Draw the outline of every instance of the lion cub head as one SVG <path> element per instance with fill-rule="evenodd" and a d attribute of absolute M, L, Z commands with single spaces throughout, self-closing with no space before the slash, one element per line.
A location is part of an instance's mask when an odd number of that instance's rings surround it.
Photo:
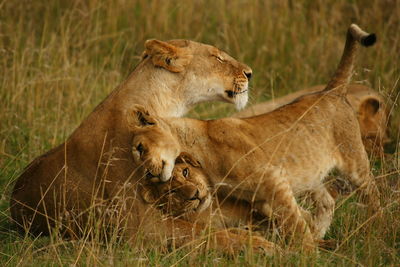
<path fill-rule="evenodd" d="M 238 109 L 244 108 L 248 100 L 248 83 L 252 74 L 251 68 L 228 55 L 228 54 L 213 46 L 187 40 L 173 40 L 165 42 L 152 39 L 145 42 L 145 50 L 142 56 L 145 65 L 150 63 L 158 69 L 168 71 L 182 77 L 179 81 L 179 86 L 185 95 L 192 99 L 191 103 L 197 103 L 205 101 L 221 100 L 226 102 L 235 104 Z"/>
<path fill-rule="evenodd" d="M 166 182 L 161 182 L 157 177 L 153 178 L 147 177 L 146 181 L 143 186 L 142 197 L 148 204 L 153 204 L 165 213 L 173 216 L 186 215 L 190 214 L 193 212 L 200 212 L 210 206 L 212 197 L 208 187 L 207 178 L 202 169 L 200 163 L 189 154 L 184 152 L 183 152 L 176 158 L 175 166 L 173 170 L 171 179 Z"/>
<path fill-rule="evenodd" d="M 357 116 L 360 124 L 360 128 L 362 135 L 363 142 L 366 150 L 371 154 L 383 155 L 383 145 L 390 142 L 388 131 L 389 115 L 389 110 L 386 105 L 384 99 L 379 95 L 366 95 L 359 100 Z"/>

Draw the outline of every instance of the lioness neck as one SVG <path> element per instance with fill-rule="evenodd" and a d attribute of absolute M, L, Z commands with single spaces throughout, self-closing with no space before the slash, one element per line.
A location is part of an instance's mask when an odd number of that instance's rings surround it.
<path fill-rule="evenodd" d="M 125 112 L 131 108 L 133 104 L 140 104 L 144 106 L 153 114 L 165 117 L 181 117 L 187 112 L 190 107 L 186 104 L 187 102 L 183 93 L 184 86 L 181 82 L 182 79 L 180 75 L 169 72 L 161 68 L 156 68 L 148 63 L 142 62 L 138 67 L 116 91 L 114 94 L 110 95 L 109 104 L 110 106 L 115 108 L 117 106 L 120 110 Z"/>
<path fill-rule="evenodd" d="M 104 134 L 104 132 L 120 131 L 126 129 L 126 121 L 119 119 L 124 117 L 126 112 L 130 110 L 133 104 L 139 104 L 144 106 L 153 114 L 163 117 L 180 117 L 184 115 L 192 105 L 190 100 L 186 100 L 187 96 L 185 93 L 185 84 L 179 74 L 172 73 L 160 68 L 155 68 L 149 61 L 145 60 L 138 65 L 125 82 L 124 82 L 117 88 L 101 103 L 94 110 L 82 123 L 76 130 L 73 135 L 83 131 L 87 134 L 88 126 L 94 135 Z M 111 118 L 117 118 L 110 123 L 105 122 Z M 95 124 L 90 122 L 97 122 Z"/>
<path fill-rule="evenodd" d="M 186 103 L 184 96 L 184 90 L 183 86 L 180 82 L 182 76 L 160 69 L 154 68 L 151 63 L 144 60 L 137 67 L 128 78 L 128 79 L 117 88 L 101 103 L 88 116 L 72 134 L 67 142 L 88 151 L 87 146 L 98 153 L 105 144 L 107 148 L 108 140 L 113 142 L 113 146 L 120 146 L 128 143 L 131 138 L 131 134 L 127 126 L 125 117 L 127 113 L 132 107 L 133 104 L 140 104 L 146 107 L 151 113 L 156 114 L 162 117 L 178 117 L 184 115 L 190 107 Z"/>

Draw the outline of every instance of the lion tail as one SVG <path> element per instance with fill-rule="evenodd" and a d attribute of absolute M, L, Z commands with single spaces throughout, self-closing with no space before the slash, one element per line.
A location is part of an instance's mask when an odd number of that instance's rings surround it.
<path fill-rule="evenodd" d="M 346 95 L 347 91 L 347 86 L 350 80 L 352 73 L 355 56 L 358 46 L 357 42 L 366 47 L 371 46 L 376 42 L 376 34 L 370 34 L 364 31 L 358 26 L 355 24 L 351 24 L 347 32 L 346 43 L 343 52 L 341 60 L 338 66 L 336 71 L 324 90 L 324 91 L 328 91 L 333 90 L 337 93 L 341 95 Z"/>

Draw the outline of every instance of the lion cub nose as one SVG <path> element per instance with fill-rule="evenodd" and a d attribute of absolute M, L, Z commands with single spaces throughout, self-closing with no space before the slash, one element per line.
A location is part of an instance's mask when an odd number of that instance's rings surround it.
<path fill-rule="evenodd" d="M 188 200 L 194 200 L 199 199 L 199 190 L 196 190 L 195 194 Z"/>
<path fill-rule="evenodd" d="M 249 82 L 252 76 L 252 72 L 250 71 L 243 71 L 244 74 L 247 78 Z"/>
<path fill-rule="evenodd" d="M 196 185 L 188 184 L 187 185 L 183 185 L 179 187 L 179 192 L 183 197 L 186 200 L 194 200 L 199 198 L 200 194 L 199 190 Z"/>

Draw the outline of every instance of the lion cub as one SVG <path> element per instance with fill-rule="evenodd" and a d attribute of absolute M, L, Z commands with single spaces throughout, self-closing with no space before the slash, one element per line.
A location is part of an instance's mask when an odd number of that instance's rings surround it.
<path fill-rule="evenodd" d="M 358 84 L 349 84 L 346 97 L 352 107 L 356 113 L 360 127 L 362 139 L 367 152 L 371 155 L 382 156 L 384 151 L 383 146 L 390 141 L 388 133 L 388 125 L 390 113 L 384 97 L 372 88 Z M 256 104 L 240 111 L 232 115 L 232 117 L 241 118 L 254 116 L 269 112 L 273 110 L 289 103 L 301 96 L 323 90 L 326 87 L 323 85 L 318 85 L 309 88 L 294 92 L 276 99 Z"/>
<path fill-rule="evenodd" d="M 281 249 L 278 245 L 248 231 L 237 228 L 236 225 L 232 225 L 233 228 L 226 228 L 211 222 L 215 216 L 211 217 L 212 192 L 210 190 L 208 179 L 199 162 L 188 153 L 182 152 L 175 161 L 175 166 L 173 170 L 171 179 L 166 182 L 160 182 L 158 178 L 153 177 L 142 183 L 142 187 L 139 192 L 143 200 L 161 210 L 164 215 L 180 219 L 184 219 L 187 222 L 186 227 L 190 227 L 193 231 L 203 231 L 212 225 L 213 234 L 218 236 L 217 242 L 223 243 L 218 246 L 224 246 L 226 253 L 233 249 L 230 247 L 237 247 L 235 250 L 242 248 L 249 244 L 254 249 L 270 255 L 277 253 L 281 253 Z M 196 237 L 201 238 L 201 234 Z"/>
<path fill-rule="evenodd" d="M 204 210 L 210 206 L 212 198 L 211 192 L 209 189 L 208 180 L 198 161 L 193 158 L 189 153 L 182 152 L 175 161 L 175 164 L 171 179 L 166 182 L 160 182 L 159 179 L 149 179 L 143 183 L 143 190 L 140 192 L 142 197 L 147 203 L 156 205 L 156 207 L 162 210 L 164 214 L 175 216 L 182 216 L 186 217 L 190 216 L 194 213 L 198 213 Z"/>
<path fill-rule="evenodd" d="M 205 121 L 186 118 L 161 118 L 150 115 L 142 106 L 137 106 L 127 121 L 134 133 L 134 160 L 145 165 L 150 176 L 159 176 L 163 182 L 171 179 L 159 168 L 153 169 L 154 163 L 164 153 L 178 154 L 183 151 L 190 151 L 200 162 L 219 196 L 231 196 L 251 203 L 253 208 L 265 216 L 276 218 L 284 236 L 300 241 L 304 249 L 309 250 L 315 247 L 314 238 L 323 236 L 328 228 L 332 219 L 335 203 L 322 182 L 331 170 L 335 168 L 347 176 L 350 182 L 359 187 L 358 191 L 374 210 L 380 208 L 379 192 L 370 173 L 369 162 L 362 141 L 358 122 L 353 110 L 346 99 L 346 87 L 351 75 L 356 49 L 359 42 L 366 47 L 375 43 L 375 35 L 370 35 L 361 30 L 357 25 L 352 24 L 348 30 L 346 44 L 341 61 L 336 72 L 327 86 L 323 91 L 301 97 L 292 102 L 269 113 L 253 117 L 240 119 L 232 118 Z M 306 192 L 311 192 L 315 203 L 314 221 L 319 222 L 313 234 L 295 197 Z M 156 166 L 165 166 L 166 162 L 161 162 Z"/>
<path fill-rule="evenodd" d="M 176 160 L 171 179 L 166 182 L 161 182 L 158 177 L 152 177 L 143 183 L 140 193 L 145 202 L 153 205 L 157 208 L 162 211 L 164 215 L 178 218 L 182 218 L 192 223 L 206 227 L 210 226 L 214 229 L 221 229 L 243 227 L 263 232 L 270 231 L 271 221 L 264 218 L 258 214 L 252 209 L 251 205 L 247 202 L 232 198 L 218 198 L 213 189 L 210 185 L 207 176 L 198 161 L 194 157 L 188 153 L 182 152 Z M 311 218 L 307 217 L 307 222 L 313 229 L 314 223 Z M 303 208 L 302 213 L 307 213 Z"/>

